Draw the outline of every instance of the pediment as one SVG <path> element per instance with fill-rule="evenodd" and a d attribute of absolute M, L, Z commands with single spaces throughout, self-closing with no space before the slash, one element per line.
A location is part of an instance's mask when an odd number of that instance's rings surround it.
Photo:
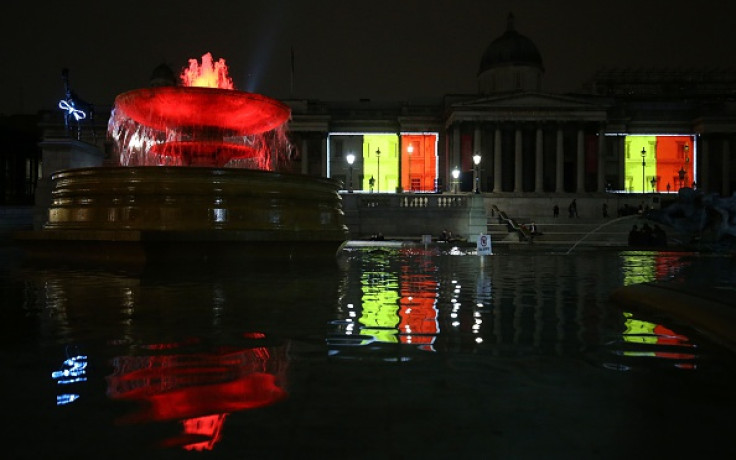
<path fill-rule="evenodd" d="M 529 109 L 574 110 L 600 110 L 605 109 L 605 105 L 597 101 L 592 101 L 581 97 L 567 96 L 554 94 L 531 92 L 525 92 L 523 93 L 517 93 L 486 97 L 452 104 L 452 110 L 471 110 L 475 111 L 479 110 L 483 111 L 504 110 L 512 109 L 517 110 Z"/>

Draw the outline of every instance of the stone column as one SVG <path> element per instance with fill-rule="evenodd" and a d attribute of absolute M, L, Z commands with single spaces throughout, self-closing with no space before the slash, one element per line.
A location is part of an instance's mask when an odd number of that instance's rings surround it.
<path fill-rule="evenodd" d="M 625 136 L 619 136 L 617 142 L 618 156 L 617 161 L 617 165 L 619 177 L 619 189 L 627 191 L 626 172 L 625 168 L 626 158 L 626 140 Z"/>
<path fill-rule="evenodd" d="M 577 136 L 577 146 L 576 169 L 576 189 L 577 193 L 585 193 L 585 154 L 584 133 L 583 129 L 578 129 Z"/>
<path fill-rule="evenodd" d="M 493 155 L 494 165 L 494 181 L 493 192 L 496 193 L 502 192 L 502 144 L 502 133 L 499 125 L 495 128 L 494 141 L 494 151 Z"/>
<path fill-rule="evenodd" d="M 448 166 L 450 173 L 454 168 L 462 166 L 459 164 L 460 158 L 460 145 L 461 133 L 460 126 L 456 124 L 453 128 L 452 151 L 451 162 Z M 452 181 L 451 174 L 449 179 Z"/>
<path fill-rule="evenodd" d="M 309 158 L 308 143 L 306 138 L 301 139 L 301 173 L 307 176 L 309 172 L 308 168 L 309 164 Z"/>
<path fill-rule="evenodd" d="M 535 160 L 535 187 L 534 189 L 536 193 L 543 193 L 543 162 L 543 131 L 540 125 L 536 130 Z"/>
<path fill-rule="evenodd" d="M 394 134 L 396 134 L 398 140 L 397 149 L 398 149 L 397 154 L 397 182 L 396 191 L 398 194 L 400 190 L 404 192 L 408 191 L 403 188 L 405 184 L 410 190 L 411 186 L 411 180 L 409 177 L 407 185 L 402 182 L 403 176 L 402 177 L 403 169 L 403 158 L 404 152 L 401 133 L 402 132 L 398 131 Z"/>
<path fill-rule="evenodd" d="M 477 123 L 474 129 L 473 142 L 473 149 L 471 157 L 471 163 L 473 168 L 473 180 L 471 188 L 471 191 L 475 192 L 477 184 L 479 191 L 483 181 L 480 179 L 481 175 L 480 167 L 482 166 L 482 162 L 477 168 L 475 165 L 474 161 L 472 161 L 472 157 L 477 154 L 482 156 L 481 127 L 479 123 Z"/>
<path fill-rule="evenodd" d="M 564 169 L 563 134 L 563 130 L 560 128 L 558 128 L 556 136 L 556 145 L 555 184 L 555 192 L 560 193 L 564 192 Z"/>
<path fill-rule="evenodd" d="M 709 165 L 709 143 L 707 138 L 703 137 L 702 140 L 702 146 L 700 154 L 701 162 L 701 167 L 698 169 L 701 171 L 700 176 L 697 181 L 698 188 L 706 192 L 706 193 L 710 192 Z"/>
<path fill-rule="evenodd" d="M 598 133 L 598 141 L 597 164 L 597 192 L 604 192 L 606 188 L 605 177 L 605 146 L 606 148 L 605 135 L 602 128 Z"/>
<path fill-rule="evenodd" d="M 327 136 L 323 134 L 321 142 L 321 160 L 322 158 L 321 165 L 322 166 L 321 175 L 323 177 L 327 177 L 327 168 L 328 164 L 327 151 Z"/>
<path fill-rule="evenodd" d="M 517 193 L 521 193 L 522 191 L 523 168 L 522 131 L 520 127 L 515 128 L 515 169 L 514 192 Z"/>
<path fill-rule="evenodd" d="M 481 154 L 481 148 L 482 150 L 481 141 L 481 125 L 477 124 L 474 129 L 473 144 L 473 150 L 472 154 L 474 155 L 477 154 Z"/>
<path fill-rule="evenodd" d="M 722 152 L 722 167 L 721 171 L 722 175 L 722 185 L 721 196 L 726 197 L 731 196 L 730 185 L 730 142 L 728 138 L 723 139 Z"/>

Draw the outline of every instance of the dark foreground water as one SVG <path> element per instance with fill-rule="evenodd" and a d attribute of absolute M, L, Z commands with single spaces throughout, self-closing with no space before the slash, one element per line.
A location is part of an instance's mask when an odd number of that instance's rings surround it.
<path fill-rule="evenodd" d="M 365 247 L 346 250 L 334 267 L 232 267 L 212 273 L 196 267 L 164 267 L 137 274 L 17 267 L 5 256 L 0 279 L 2 339 L 3 449 L 10 458 L 346 458 L 394 459 L 495 458 L 503 459 L 640 458 L 736 458 L 734 435 L 736 362 L 732 353 L 686 326 L 610 303 L 609 292 L 622 285 L 658 280 L 694 283 L 733 299 L 736 269 L 734 258 L 681 253 L 584 251 L 562 254 L 505 250 L 483 258 L 456 248 Z"/>

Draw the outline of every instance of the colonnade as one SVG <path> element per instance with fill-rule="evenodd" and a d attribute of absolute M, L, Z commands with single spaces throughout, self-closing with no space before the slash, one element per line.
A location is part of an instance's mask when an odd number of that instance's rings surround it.
<path fill-rule="evenodd" d="M 530 128 L 530 122 L 510 124 L 476 122 L 472 126 L 471 131 L 460 123 L 453 124 L 445 134 L 447 150 L 445 154 L 445 172 L 461 164 L 464 157 L 480 152 L 482 168 L 492 171 L 492 188 L 483 186 L 483 191 L 523 193 L 605 192 L 609 186 L 613 189 L 624 189 L 625 169 L 625 136 L 607 136 L 600 123 L 596 129 L 593 123 L 562 123 L 553 129 L 542 121 Z M 720 133 L 695 133 L 697 170 L 693 180 L 701 190 L 730 197 L 735 191 L 731 180 L 733 164 L 732 135 Z M 309 174 L 309 156 L 319 155 L 322 175 L 327 176 L 327 135 L 322 138 L 320 152 L 310 151 L 306 137 L 300 140 L 301 160 L 301 174 Z M 595 167 L 595 185 L 586 189 L 586 156 L 593 154 L 597 163 Z M 461 135 L 469 133 L 472 137 L 472 152 L 462 151 Z M 586 136 L 597 135 L 597 146 L 592 147 L 590 142 L 586 143 Z M 514 177 L 512 188 L 504 187 L 504 178 Z M 565 175 L 565 162 L 574 163 L 574 167 L 567 166 L 575 175 Z M 505 152 L 504 148 L 509 149 L 509 142 L 503 143 L 504 135 L 511 136 L 511 151 Z M 532 168 L 526 167 L 525 162 L 532 161 Z M 571 182 L 566 188 L 565 180 Z M 525 154 L 531 150 L 533 155 Z M 591 184 L 593 178 L 587 177 Z M 548 181 L 545 188 L 545 176 Z"/>
<path fill-rule="evenodd" d="M 533 127 L 533 136 L 525 135 L 529 130 L 529 124 L 518 123 L 509 128 L 499 123 L 484 132 L 484 126 L 480 123 L 473 125 L 473 150 L 471 154 L 480 153 L 484 165 L 492 161 L 493 181 L 492 192 L 497 193 L 511 191 L 515 193 L 532 192 L 538 193 L 549 192 L 562 193 L 566 191 L 565 182 L 565 136 L 571 127 L 560 125 L 554 130 L 555 141 L 554 160 L 545 162 L 545 136 L 552 130 L 540 123 Z M 606 187 L 604 154 L 606 146 L 603 130 L 597 130 L 598 143 L 594 153 L 597 161 L 595 190 L 585 190 L 586 160 L 586 147 L 585 138 L 586 132 L 591 133 L 581 122 L 574 129 L 574 157 L 567 155 L 569 163 L 574 158 L 575 171 L 573 192 L 578 193 L 589 191 L 604 192 Z M 448 167 L 462 163 L 462 155 L 468 155 L 468 152 L 461 152 L 461 138 L 464 127 L 460 124 L 456 124 L 451 127 L 451 143 L 448 158 Z M 533 164 L 534 173 L 525 175 L 525 142 L 531 141 L 534 145 Z M 513 162 L 504 162 L 503 137 L 504 133 L 513 134 Z M 545 173 L 554 177 L 553 190 L 545 190 Z M 513 190 L 504 190 L 503 178 L 513 176 Z M 524 188 L 524 179 L 533 182 L 532 187 Z M 492 142 L 482 142 L 492 136 Z"/>

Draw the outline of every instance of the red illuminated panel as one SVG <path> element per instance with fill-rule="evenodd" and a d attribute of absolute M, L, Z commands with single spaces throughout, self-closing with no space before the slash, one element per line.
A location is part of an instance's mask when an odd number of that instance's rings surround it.
<path fill-rule="evenodd" d="M 669 191 L 675 191 L 683 187 L 691 187 L 693 175 L 693 156 L 692 139 L 688 136 L 657 136 L 656 141 L 656 162 L 657 166 L 656 171 L 657 178 L 656 187 L 656 191 L 668 191 L 667 185 L 670 185 Z M 681 181 L 680 176 L 681 169 L 684 173 Z"/>
<path fill-rule="evenodd" d="M 401 152 L 401 186 L 403 190 L 417 192 L 431 192 L 435 190 L 435 180 L 437 176 L 436 167 L 436 153 L 437 134 L 403 134 L 401 137 L 402 154 Z"/>

